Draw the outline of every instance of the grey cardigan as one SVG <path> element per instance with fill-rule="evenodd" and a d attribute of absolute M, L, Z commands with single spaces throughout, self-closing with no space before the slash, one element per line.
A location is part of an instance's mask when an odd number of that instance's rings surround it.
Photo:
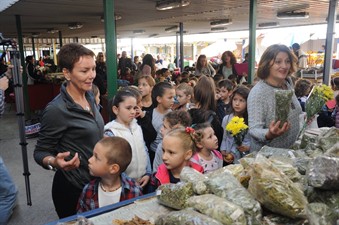
<path fill-rule="evenodd" d="M 45 157 L 50 156 L 56 156 L 58 153 L 70 151 L 70 160 L 77 152 L 81 162 L 79 168 L 71 171 L 62 171 L 67 179 L 76 187 L 82 189 L 84 185 L 90 181 L 90 175 L 88 169 L 88 160 L 92 155 L 93 149 L 96 143 L 103 137 L 104 123 L 101 115 L 98 110 L 92 93 L 88 92 L 86 93 L 86 97 L 91 106 L 93 113 L 93 115 L 76 104 L 66 91 L 66 83 L 64 83 L 61 88 L 61 93 L 57 96 L 48 104 L 43 113 L 39 135 L 34 153 L 34 158 L 37 163 L 43 166 L 42 162 Z"/>
<path fill-rule="evenodd" d="M 249 133 L 251 137 L 251 144 L 250 148 L 251 152 L 260 150 L 265 144 L 272 147 L 287 148 L 291 147 L 297 139 L 299 131 L 299 116 L 302 112 L 301 107 L 294 93 L 292 97 L 292 102 L 290 107 L 290 111 L 288 116 L 288 120 L 291 125 L 290 129 L 282 135 L 269 141 L 265 139 L 265 135 L 268 131 L 270 123 L 275 120 L 275 95 L 274 91 L 279 89 L 269 85 L 261 80 L 251 89 L 247 102 L 248 111 L 249 119 Z M 287 86 L 289 90 L 294 90 L 293 86 L 291 85 L 291 81 L 286 81 Z"/>

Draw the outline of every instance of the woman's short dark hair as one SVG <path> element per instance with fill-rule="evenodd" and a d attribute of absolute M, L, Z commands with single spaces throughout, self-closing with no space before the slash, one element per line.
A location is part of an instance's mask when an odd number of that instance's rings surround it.
<path fill-rule="evenodd" d="M 296 71 L 296 64 L 297 60 L 295 56 L 287 46 L 283 45 L 276 44 L 268 47 L 263 54 L 260 60 L 257 72 L 257 76 L 261 79 L 265 79 L 269 76 L 270 72 L 270 68 L 271 68 L 278 53 L 283 52 L 287 53 L 289 59 L 291 64 L 290 71 L 289 69 L 288 75 L 290 75 Z"/>
<path fill-rule="evenodd" d="M 86 56 L 90 56 L 94 58 L 95 56 L 94 52 L 80 44 L 76 43 L 71 43 L 63 46 L 60 50 L 58 54 L 58 65 L 61 71 L 64 69 L 64 68 L 70 70 L 68 71 L 72 71 L 74 67 L 74 64 L 79 61 L 81 57 Z"/>

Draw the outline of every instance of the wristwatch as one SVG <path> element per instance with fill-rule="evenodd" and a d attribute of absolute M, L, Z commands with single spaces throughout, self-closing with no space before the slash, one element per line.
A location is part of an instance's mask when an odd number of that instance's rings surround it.
<path fill-rule="evenodd" d="M 49 157 L 48 161 L 47 162 L 47 168 L 50 170 L 56 171 L 56 168 L 54 167 L 50 164 L 51 160 L 55 159 L 55 157 Z"/>

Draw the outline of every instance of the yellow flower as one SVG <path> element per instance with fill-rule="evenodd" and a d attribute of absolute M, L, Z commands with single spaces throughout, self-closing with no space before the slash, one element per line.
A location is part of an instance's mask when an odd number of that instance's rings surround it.
<path fill-rule="evenodd" d="M 332 88 L 324 84 L 323 84 L 319 86 L 316 86 L 314 92 L 314 93 L 322 98 L 326 101 L 330 100 L 334 98 L 334 94 Z"/>
<path fill-rule="evenodd" d="M 231 121 L 227 124 L 226 129 L 226 131 L 230 132 L 232 135 L 233 136 L 234 136 L 247 129 L 248 129 L 248 127 L 244 122 L 244 118 L 240 118 L 236 116 L 231 119 Z"/>

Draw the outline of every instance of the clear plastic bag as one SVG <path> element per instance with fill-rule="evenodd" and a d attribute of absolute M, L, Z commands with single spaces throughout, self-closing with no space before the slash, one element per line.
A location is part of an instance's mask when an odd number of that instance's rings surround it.
<path fill-rule="evenodd" d="M 319 156 L 311 163 L 310 168 L 310 170 L 308 176 L 308 181 L 309 185 L 310 185 L 317 188 L 327 190 L 339 190 L 339 158 L 335 157 L 323 156 Z"/>
<path fill-rule="evenodd" d="M 235 224 L 240 225 L 246 225 L 246 220 L 245 215 L 243 209 L 239 206 L 223 198 L 221 198 L 215 195 L 209 194 L 205 194 L 207 195 L 194 196 L 188 199 L 187 202 L 188 207 L 191 207 L 203 214 L 204 214 L 220 222 L 225 225 L 231 225 Z"/>
<path fill-rule="evenodd" d="M 272 164 L 269 160 L 259 154 L 252 166 L 252 170 L 250 171 L 251 179 L 249 183 L 248 191 L 260 202 L 263 206 L 271 211 L 284 216 L 292 218 L 305 218 L 305 207 L 308 202 L 306 198 L 300 188 L 295 184 L 285 175 L 276 168 Z"/>
<path fill-rule="evenodd" d="M 184 182 L 188 182 L 192 183 L 193 187 L 193 191 L 197 194 L 207 194 L 208 192 L 207 187 L 204 182 L 207 178 L 206 176 L 194 169 L 190 167 L 184 167 L 181 172 L 180 175 L 180 180 Z"/>
<path fill-rule="evenodd" d="M 170 184 L 172 183 L 161 185 L 157 190 L 157 197 L 160 204 L 167 206 L 171 208 L 180 210 L 186 207 L 186 200 L 189 198 L 194 195 L 192 184 L 193 183 L 187 182 L 188 183 L 182 182 L 180 182 L 176 184 Z"/>
<path fill-rule="evenodd" d="M 309 203 L 306 208 L 306 212 L 308 219 L 310 225 L 327 225 L 335 224 L 336 222 L 336 218 L 332 210 L 326 205 L 322 203 Z"/>
<path fill-rule="evenodd" d="M 293 91 L 291 90 L 275 90 L 275 98 L 276 102 L 275 111 L 275 121 L 281 121 L 280 126 L 281 127 L 286 122 L 287 122 L 288 117 L 291 105 L 292 98 L 293 94 Z"/>
<path fill-rule="evenodd" d="M 225 171 L 219 174 L 214 176 L 205 182 L 208 188 L 212 193 L 229 201 L 243 208 L 246 216 L 247 222 L 249 225 L 254 224 L 260 224 L 260 222 L 262 215 L 260 204 L 254 199 L 251 195 L 239 182 L 229 171 L 225 170 Z"/>
<path fill-rule="evenodd" d="M 207 216 L 197 212 L 191 209 L 185 209 L 183 210 L 170 212 L 169 214 L 160 217 L 155 221 L 155 225 L 221 225 L 223 224 Z"/>

